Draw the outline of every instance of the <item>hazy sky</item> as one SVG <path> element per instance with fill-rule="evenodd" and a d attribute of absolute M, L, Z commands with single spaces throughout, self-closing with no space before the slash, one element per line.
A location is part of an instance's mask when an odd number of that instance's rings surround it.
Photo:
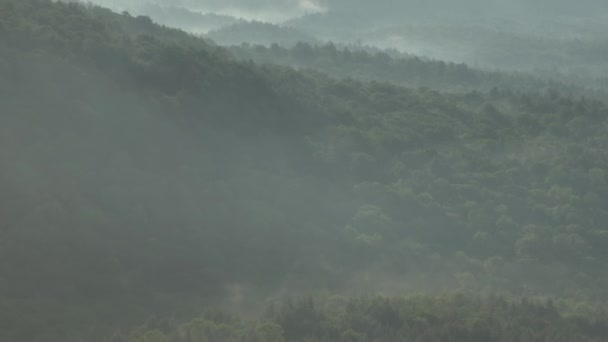
<path fill-rule="evenodd" d="M 428 18 L 455 17 L 477 19 L 481 17 L 504 17 L 516 20 L 533 20 L 558 15 L 594 15 L 608 13 L 608 1 L 604 0 L 460 0 L 376 0 L 372 1 L 366 0 L 92 0 L 93 2 L 119 10 L 130 10 L 137 12 L 137 8 L 143 5 L 152 3 L 165 6 L 174 6 L 186 8 L 199 12 L 212 12 L 231 15 L 248 19 L 253 19 L 272 22 L 280 22 L 309 13 L 315 13 L 329 11 L 354 11 L 364 15 L 373 16 L 378 20 L 387 19 L 396 20 L 417 17 L 421 19 Z"/>
<path fill-rule="evenodd" d="M 119 10 L 129 10 L 137 12 L 138 7 L 148 4 L 155 4 L 163 6 L 170 6 L 187 8 L 193 11 L 204 13 L 212 12 L 220 14 L 224 14 L 251 20 L 258 20 L 278 23 L 289 19 L 311 13 L 325 12 L 328 8 L 317 0 L 260 0 L 254 1 L 232 0 L 174 0 L 170 1 L 166 0 L 93 0 L 92 2 Z"/>

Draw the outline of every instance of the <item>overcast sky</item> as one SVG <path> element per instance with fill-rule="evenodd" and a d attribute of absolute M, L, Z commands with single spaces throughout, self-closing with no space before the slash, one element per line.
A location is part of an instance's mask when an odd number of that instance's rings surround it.
<path fill-rule="evenodd" d="M 146 3 L 153 3 L 161 5 L 182 7 L 199 12 L 213 12 L 251 19 L 278 22 L 309 13 L 325 12 L 329 10 L 349 12 L 354 11 L 381 19 L 383 15 L 392 20 L 414 16 L 443 17 L 447 16 L 462 17 L 476 17 L 480 16 L 499 17 L 506 17 L 514 19 L 531 19 L 547 17 L 558 15 L 600 15 L 608 13 L 608 0 L 444 0 L 300 0 L 92 0 L 93 2 L 119 10 L 133 10 Z"/>
<path fill-rule="evenodd" d="M 325 12 L 328 8 L 316 0 L 258 0 L 254 1 L 232 0 L 122 0 L 92 0 L 93 3 L 112 8 L 119 11 L 128 10 L 137 12 L 137 9 L 146 4 L 155 4 L 165 6 L 183 7 L 197 12 L 206 13 L 210 12 L 229 15 L 246 19 L 273 22 L 278 23 L 289 19 L 307 14 Z"/>

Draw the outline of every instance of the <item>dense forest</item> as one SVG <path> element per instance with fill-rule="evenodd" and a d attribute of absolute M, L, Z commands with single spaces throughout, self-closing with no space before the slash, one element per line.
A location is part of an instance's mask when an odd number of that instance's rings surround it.
<path fill-rule="evenodd" d="M 557 75 L 553 78 L 521 72 L 490 71 L 472 68 L 463 63 L 446 62 L 402 53 L 396 50 L 382 50 L 368 46 L 354 45 L 340 46 L 333 43 L 319 44 L 310 43 L 300 40 L 288 47 L 277 44 L 252 44 L 245 40 L 224 39 L 210 34 L 209 37 L 223 44 L 241 42 L 228 48 L 233 55 L 246 61 L 250 60 L 263 64 L 285 65 L 299 69 L 312 69 L 342 78 L 352 78 L 370 81 L 387 82 L 410 87 L 424 87 L 436 90 L 452 92 L 492 91 L 494 89 L 507 89 L 517 92 L 538 92 L 555 90 L 561 93 L 577 97 L 583 96 L 601 98 L 606 98 L 608 86 L 602 82 L 591 83 L 578 79 L 570 79 Z"/>
<path fill-rule="evenodd" d="M 292 48 L 223 48 L 207 39 L 155 24 L 151 19 L 89 5 L 41 0 L 0 0 L 0 10 L 0 300 L 0 341 L 126 341 L 130 342 L 209 341 L 603 341 L 608 334 L 608 227 L 608 134 L 608 106 L 596 96 L 588 96 L 576 85 L 550 86 L 517 88 L 520 79 L 441 62 L 400 59 L 378 53 L 352 52 L 359 67 L 334 61 L 315 62 L 313 57 L 333 51 L 332 47 L 300 44 Z M 301 47 L 309 54 L 299 67 L 318 62 L 323 67 L 297 70 L 275 60 L 275 53 L 297 57 Z M 424 81 L 401 70 L 415 70 L 419 66 L 447 72 Z M 261 64 L 242 56 L 255 51 Z M 403 79 L 391 79 L 392 70 L 398 70 Z M 501 87 L 502 79 L 515 83 Z"/>
<path fill-rule="evenodd" d="M 400 298 L 367 297 L 352 299 L 333 297 L 319 303 L 310 298 L 288 300 L 279 305 L 269 305 L 261 320 L 247 321 L 233 315 L 210 312 L 190 322 L 183 324 L 167 319 L 153 319 L 132 332 L 115 335 L 115 341 L 182 341 L 187 342 L 210 341 L 262 341 L 266 342 L 297 341 L 338 341 L 343 342 L 370 341 L 427 341 L 431 342 L 456 341 L 482 342 L 491 341 L 603 341 L 608 331 L 608 326 L 604 315 L 593 319 L 580 316 L 563 317 L 552 301 L 526 300 L 515 302 L 499 297 L 483 298 L 462 294 L 433 297 L 423 296 Z"/>

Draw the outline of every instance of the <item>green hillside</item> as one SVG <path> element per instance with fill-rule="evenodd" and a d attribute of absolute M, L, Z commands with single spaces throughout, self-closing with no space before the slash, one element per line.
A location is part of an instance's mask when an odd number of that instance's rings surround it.
<path fill-rule="evenodd" d="M 566 96 L 553 91 L 529 93 L 504 90 L 450 94 L 351 79 L 335 79 L 321 73 L 238 61 L 226 49 L 180 31 L 157 26 L 147 18 L 121 15 L 99 8 L 40 0 L 1 0 L 0 5 L 0 214 L 0 341 L 102 341 L 116 330 L 128 331 L 151 317 L 172 317 L 180 323 L 211 309 L 252 313 L 267 298 L 288 295 L 402 295 L 414 292 L 434 293 L 458 290 L 526 296 L 553 296 L 579 309 L 576 320 L 564 308 L 555 315 L 548 309 L 551 336 L 562 330 L 592 340 L 606 331 L 604 321 L 583 303 L 606 301 L 608 248 L 607 107 L 603 102 Z M 407 313 L 411 305 L 394 298 L 396 308 L 366 302 L 354 307 L 327 304 L 314 320 L 323 327 L 317 335 L 290 329 L 281 316 L 268 316 L 270 335 L 280 325 L 285 340 L 326 339 L 340 329 L 325 324 L 337 309 L 348 341 L 387 340 L 404 334 L 397 329 L 403 321 L 440 317 L 419 331 L 431 333 L 430 327 L 451 323 L 444 314 Z M 510 311 L 489 315 L 475 306 L 467 312 L 492 326 L 503 315 L 526 318 Z M 384 331 L 347 318 L 359 309 L 367 312 L 353 319 L 396 323 Z M 173 324 L 159 336 L 139 337 L 133 341 L 172 341 Z M 373 316 L 366 307 L 388 310 L 391 317 Z M 184 341 L 208 341 L 206 336 Z"/>
<path fill-rule="evenodd" d="M 243 60 L 250 60 L 263 64 L 284 65 L 300 69 L 311 69 L 326 73 L 338 78 L 352 78 L 370 81 L 387 82 L 409 87 L 425 87 L 440 91 L 455 92 L 490 91 L 495 88 L 521 92 L 544 92 L 552 90 L 574 97 L 583 96 L 606 99 L 606 86 L 601 81 L 591 82 L 558 74 L 553 76 L 523 72 L 489 71 L 473 68 L 462 63 L 447 62 L 401 53 L 395 50 L 385 50 L 364 46 L 338 46 L 333 43 L 319 44 L 311 44 L 304 42 L 299 42 L 291 47 L 284 47 L 279 44 L 260 45 L 254 44 L 237 44 L 228 48 L 233 55 Z"/>

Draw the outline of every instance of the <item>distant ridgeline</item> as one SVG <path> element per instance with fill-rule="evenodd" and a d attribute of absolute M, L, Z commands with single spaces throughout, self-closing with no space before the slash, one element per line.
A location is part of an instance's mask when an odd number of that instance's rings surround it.
<path fill-rule="evenodd" d="M 234 340 L 257 341 L 392 341 L 416 335 L 423 340 L 503 341 L 519 335 L 522 340 L 600 341 L 605 336 L 608 263 L 608 108 L 604 102 L 553 91 L 528 92 L 516 82 L 502 90 L 448 93 L 353 79 L 336 79 L 322 73 L 236 60 L 231 55 L 240 48 L 226 49 L 186 33 L 156 25 L 148 18 L 115 13 L 98 7 L 41 0 L 1 0 L 0 5 L 0 320 L 0 341 L 97 341 L 119 329 L 129 331 L 153 315 L 186 321 L 214 308 L 255 311 L 260 301 L 280 294 L 402 294 L 420 291 L 431 293 L 456 290 L 554 297 L 560 305 L 478 300 L 469 296 L 446 299 L 427 297 L 419 307 L 404 299 L 351 299 L 346 306 L 324 298 L 289 305 L 255 324 L 211 315 L 180 329 L 177 324 L 151 324 L 130 341 L 207 341 L 235 335 Z M 375 69 L 407 68 L 408 63 L 440 69 L 442 63 L 393 59 L 385 55 L 351 51 L 351 59 L 371 69 L 363 78 L 374 78 Z M 290 50 L 260 47 L 260 56 L 285 53 L 299 59 L 300 48 L 314 56 L 332 52 L 334 48 L 299 45 Z M 476 72 L 459 65 L 444 65 L 446 69 L 487 80 L 504 76 Z M 327 68 L 348 54 L 345 49 L 328 57 Z M 345 75 L 355 62 L 348 62 L 331 74 Z M 427 81 L 422 72 L 413 83 L 439 84 L 439 78 Z M 450 76 L 468 90 L 467 76 Z"/>
<path fill-rule="evenodd" d="M 525 71 L 543 78 L 577 85 L 584 88 L 605 88 L 605 76 L 608 72 L 608 63 L 605 57 L 608 52 L 606 3 L 601 0 L 591 0 L 599 10 L 584 12 L 593 6 L 569 3 L 570 10 L 561 15 L 551 11 L 560 6 L 553 1 L 550 6 L 539 5 L 540 1 L 533 0 L 517 5 L 512 1 L 461 1 L 454 3 L 442 0 L 442 4 L 428 0 L 414 5 L 407 1 L 384 3 L 377 1 L 372 4 L 362 2 L 336 7 L 325 13 L 308 15 L 285 22 L 283 26 L 312 35 L 322 40 L 331 40 L 335 42 L 359 42 L 364 45 L 393 48 L 439 60 L 457 61 L 492 70 Z M 360 11 L 363 7 L 383 8 L 378 14 L 372 10 Z M 494 13 L 483 14 L 482 6 Z M 529 82 L 521 82 L 520 86 L 527 86 Z M 398 10 L 397 5 L 408 9 Z M 453 10 L 445 10 L 452 7 L 458 7 Z M 416 11 L 428 12 L 423 14 Z"/>
<path fill-rule="evenodd" d="M 263 64 L 285 65 L 300 69 L 311 69 L 330 74 L 335 77 L 360 79 L 370 81 L 388 82 L 409 87 L 426 87 L 437 90 L 452 92 L 489 91 L 494 88 L 505 89 L 518 92 L 532 92 L 555 91 L 577 97 L 583 96 L 599 98 L 606 98 L 608 87 L 598 81 L 593 84 L 586 84 L 579 80 L 566 81 L 556 74 L 557 81 L 548 76 L 545 78 L 525 72 L 487 71 L 471 68 L 461 63 L 446 62 L 415 56 L 403 54 L 394 50 L 381 50 L 364 46 L 342 46 L 331 43 L 321 44 L 299 42 L 291 47 L 285 47 L 280 44 L 238 44 L 227 47 L 233 55 L 243 60 L 250 60 Z M 221 39 L 217 39 L 221 43 L 225 42 Z M 211 34 L 212 39 L 217 38 Z"/>
<path fill-rule="evenodd" d="M 139 13 L 143 13 L 151 17 L 160 24 L 183 29 L 191 32 L 204 33 L 225 26 L 232 25 L 240 20 L 230 16 L 211 13 L 201 13 L 188 10 L 184 8 L 173 6 L 161 6 L 157 4 L 152 4 L 148 3 L 135 8 Z"/>
<path fill-rule="evenodd" d="M 226 26 L 210 32 L 206 36 L 223 45 L 239 45 L 244 42 L 255 44 L 269 45 L 276 43 L 287 46 L 292 46 L 299 42 L 304 42 L 313 43 L 317 40 L 311 36 L 294 29 L 273 24 L 254 21 L 253 22 L 242 21 Z"/>

